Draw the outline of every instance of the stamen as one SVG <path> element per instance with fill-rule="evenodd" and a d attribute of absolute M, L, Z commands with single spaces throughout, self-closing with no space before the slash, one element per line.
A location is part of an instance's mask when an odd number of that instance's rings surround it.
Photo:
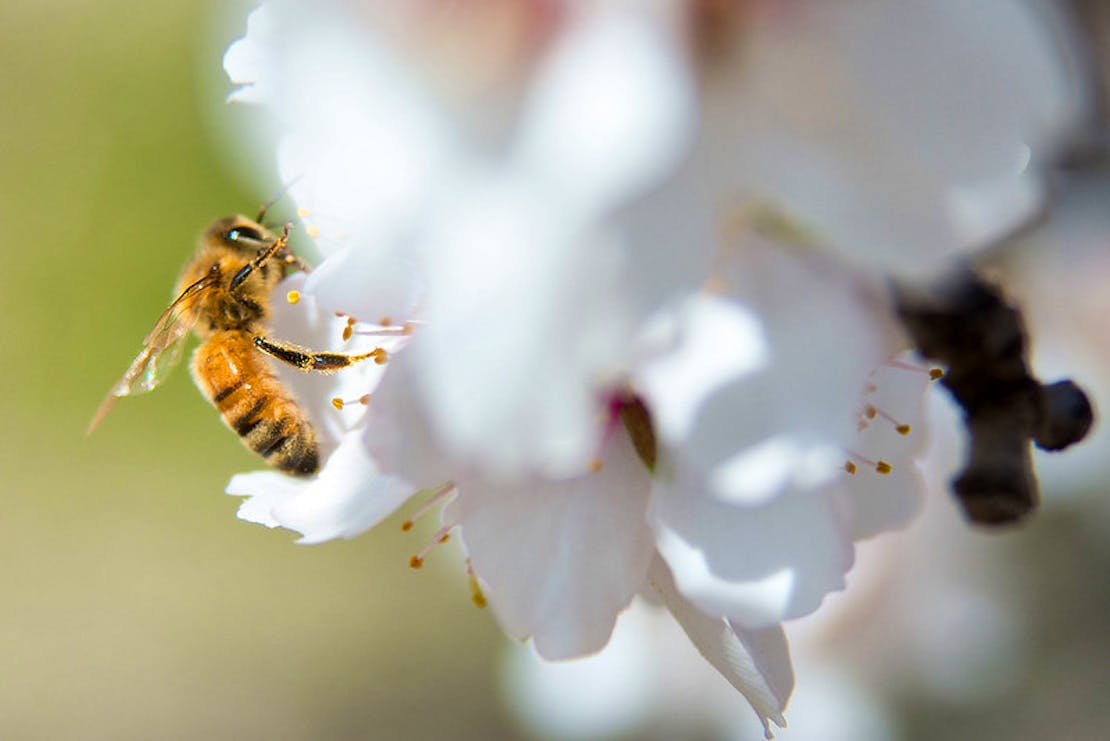
<path fill-rule="evenodd" d="M 405 520 L 401 526 L 402 531 L 407 532 L 411 530 L 415 522 L 425 515 L 436 506 L 444 501 L 455 492 L 455 486 L 453 482 L 448 482 L 437 488 L 428 501 L 418 508 L 411 518 Z"/>
<path fill-rule="evenodd" d="M 588 462 L 588 470 L 592 473 L 597 473 L 603 470 L 604 464 L 602 460 L 598 458 L 594 458 Z"/>
<path fill-rule="evenodd" d="M 891 414 L 882 409 L 870 404 L 864 407 L 863 415 L 866 419 L 871 420 L 878 416 L 884 419 L 894 425 L 896 431 L 903 436 L 909 435 L 912 429 L 911 425 L 901 422 Z M 860 430 L 868 425 L 861 420 Z"/>
<path fill-rule="evenodd" d="M 888 367 L 914 372 L 927 374 L 934 381 L 938 380 L 944 376 L 944 372 L 942 368 L 934 367 L 928 368 L 896 360 L 887 360 L 882 364 Z"/>
<path fill-rule="evenodd" d="M 348 341 L 351 339 L 353 332 L 352 328 L 349 323 L 342 331 L 342 341 Z"/>
<path fill-rule="evenodd" d="M 471 600 L 474 605 L 479 608 L 485 608 L 488 603 L 475 574 L 470 559 L 467 559 L 467 576 L 471 594 Z"/>
<path fill-rule="evenodd" d="M 305 230 L 306 234 L 311 238 L 314 239 L 318 238 L 320 234 L 320 230 L 318 226 L 314 224 L 307 224 Z"/>
<path fill-rule="evenodd" d="M 371 399 L 371 394 L 367 393 L 356 399 L 352 400 L 344 400 L 338 397 L 331 398 L 331 404 L 338 410 L 342 410 L 346 405 L 353 404 L 360 404 L 364 406 L 368 406 Z"/>
<path fill-rule="evenodd" d="M 392 325 L 392 320 L 390 316 L 384 316 L 379 319 L 378 324 L 383 327 L 388 327 Z"/>
<path fill-rule="evenodd" d="M 879 461 L 872 460 L 853 451 L 849 450 L 848 453 L 850 457 L 874 469 L 877 473 L 885 475 L 890 474 L 893 469 L 891 464 L 880 459 Z M 850 474 L 856 473 L 856 468 L 852 461 L 848 460 L 843 468 Z"/>
<path fill-rule="evenodd" d="M 453 524 L 444 526 L 438 531 L 430 542 L 417 554 L 411 557 L 409 561 L 410 567 L 414 569 L 421 568 L 426 558 L 437 545 L 448 542 L 450 535 L 450 531 L 454 526 Z"/>
<path fill-rule="evenodd" d="M 289 304 L 294 305 L 298 303 L 301 299 L 301 295 L 299 291 L 295 290 L 290 290 L 287 294 L 286 298 Z"/>
<path fill-rule="evenodd" d="M 311 211 L 304 207 L 299 207 L 297 210 L 297 214 L 300 218 L 305 219 L 311 216 Z"/>
<path fill-rule="evenodd" d="M 407 322 L 400 326 L 382 326 L 381 328 L 372 330 L 363 330 L 353 331 L 353 333 L 362 336 L 407 336 L 413 334 L 414 328 L 414 322 Z"/>
<path fill-rule="evenodd" d="M 369 356 L 373 358 L 376 364 L 381 365 L 385 364 L 388 360 L 388 352 L 381 348 L 377 348 L 369 353 Z"/>

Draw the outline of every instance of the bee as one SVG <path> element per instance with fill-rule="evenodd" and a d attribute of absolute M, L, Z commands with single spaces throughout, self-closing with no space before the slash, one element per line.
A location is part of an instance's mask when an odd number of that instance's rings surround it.
<path fill-rule="evenodd" d="M 1037 509 L 1039 489 L 1032 465 L 1030 443 L 1047 452 L 1059 451 L 1085 438 L 1094 422 L 1094 410 L 1084 390 L 1069 378 L 1046 385 L 1033 375 L 1028 364 L 1028 338 L 1021 310 L 1007 302 L 999 289 L 968 268 L 960 268 L 932 286 L 894 286 L 899 318 L 922 355 L 949 366 L 942 382 L 962 409 L 969 436 L 967 463 L 951 485 L 969 520 L 982 525 L 1004 525 L 1019 521 Z"/>
<path fill-rule="evenodd" d="M 289 267 L 308 272 L 311 268 L 287 248 L 290 224 L 278 236 L 245 216 L 237 215 L 216 220 L 203 232 L 196 255 L 183 267 L 174 292 L 176 296 L 144 338 L 144 346 L 117 384 L 113 386 L 91 421 L 87 433 L 91 433 L 121 397 L 147 392 L 160 385 L 181 356 L 184 343 L 191 330 L 202 340 L 191 361 L 194 382 L 244 444 L 281 472 L 300 476 L 311 475 L 319 470 L 319 447 L 313 426 L 292 393 L 282 384 L 264 356 L 269 356 L 305 372 L 332 372 L 372 357 L 379 358 L 380 351 L 358 354 L 316 352 L 270 338 L 267 329 L 271 294 Z"/>

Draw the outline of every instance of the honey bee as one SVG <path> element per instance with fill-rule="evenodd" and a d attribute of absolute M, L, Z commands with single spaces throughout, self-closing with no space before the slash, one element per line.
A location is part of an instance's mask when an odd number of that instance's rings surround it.
<path fill-rule="evenodd" d="M 280 381 L 263 354 L 305 371 L 331 372 L 378 355 L 378 351 L 361 354 L 315 352 L 267 337 L 270 295 L 290 267 L 307 272 L 311 268 L 286 248 L 290 224 L 277 236 L 257 222 L 240 215 L 218 219 L 203 232 L 198 251 L 180 273 L 173 300 L 144 339 L 144 347 L 102 403 L 89 425 L 90 434 L 120 397 L 151 391 L 163 382 L 181 355 L 185 339 L 193 330 L 202 341 L 192 357 L 192 375 L 197 386 L 219 412 L 227 426 L 242 438 L 243 443 L 280 471 L 294 475 L 311 475 L 319 470 L 319 448 L 315 431 L 294 396 Z"/>

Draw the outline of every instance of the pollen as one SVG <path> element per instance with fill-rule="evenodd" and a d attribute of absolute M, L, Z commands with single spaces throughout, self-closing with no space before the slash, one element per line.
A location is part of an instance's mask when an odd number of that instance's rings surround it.
<path fill-rule="evenodd" d="M 342 410 L 344 407 L 345 401 L 338 397 L 336 397 L 331 399 L 331 404 L 338 410 Z"/>
<path fill-rule="evenodd" d="M 349 324 L 345 326 L 342 332 L 342 340 L 346 341 L 350 340 L 353 334 L 352 326 Z"/>
<path fill-rule="evenodd" d="M 911 425 L 907 424 L 900 424 L 894 429 L 900 434 L 904 436 L 909 435 L 911 431 Z"/>
<path fill-rule="evenodd" d="M 286 298 L 289 304 L 294 305 L 298 303 L 301 299 L 301 295 L 299 291 L 295 290 L 290 290 L 287 294 Z"/>
<path fill-rule="evenodd" d="M 878 413 L 877 409 L 871 405 L 867 405 L 864 410 L 864 414 L 867 419 L 874 419 Z"/>
<path fill-rule="evenodd" d="M 849 460 L 850 461 L 846 461 L 843 468 L 848 474 L 855 475 L 857 471 L 857 467 L 855 463 Z"/>
<path fill-rule="evenodd" d="M 879 460 L 875 466 L 876 472 L 883 475 L 887 475 L 891 473 L 893 469 L 891 465 L 885 461 Z"/>
<path fill-rule="evenodd" d="M 414 569 L 414 570 L 422 568 L 424 561 L 420 556 L 415 555 L 410 558 L 409 563 L 410 568 Z"/>
<path fill-rule="evenodd" d="M 381 348 L 376 348 L 371 354 L 376 364 L 381 365 L 385 364 L 389 358 L 387 351 Z"/>
<path fill-rule="evenodd" d="M 929 375 L 930 379 L 934 381 L 939 380 L 944 377 L 945 373 L 944 373 L 943 369 L 934 367 L 929 370 Z"/>

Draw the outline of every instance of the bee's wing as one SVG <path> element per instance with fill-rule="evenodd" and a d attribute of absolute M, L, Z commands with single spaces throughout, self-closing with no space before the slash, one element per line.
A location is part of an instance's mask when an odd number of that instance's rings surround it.
<path fill-rule="evenodd" d="M 196 321 L 196 313 L 190 310 L 205 291 L 217 283 L 220 278 L 215 270 L 186 287 L 162 314 L 144 340 L 144 348 L 135 358 L 118 383 L 110 390 L 89 424 L 86 434 L 91 433 L 107 414 L 120 397 L 151 391 L 163 382 L 174 365 L 180 360 L 185 340 Z"/>

